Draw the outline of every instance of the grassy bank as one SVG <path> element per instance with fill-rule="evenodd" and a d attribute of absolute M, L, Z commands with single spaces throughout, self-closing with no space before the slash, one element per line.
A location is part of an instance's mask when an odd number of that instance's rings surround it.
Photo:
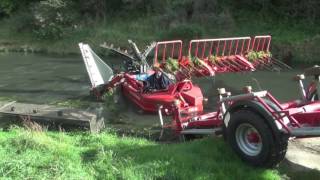
<path fill-rule="evenodd" d="M 214 139 L 210 138 L 186 143 L 176 144 L 160 144 L 141 139 L 126 137 L 118 137 L 109 132 L 99 134 L 73 133 L 33 132 L 20 129 L 14 129 L 7 132 L 0 131 L 0 177 L 12 179 L 108 179 L 155 179 L 159 178 L 164 179 L 280 179 L 278 172 L 274 170 L 267 170 L 250 167 L 240 161 L 237 156 L 233 154 L 227 145 L 220 139 Z"/>
<path fill-rule="evenodd" d="M 131 18 L 114 18 L 102 23 L 94 23 L 89 26 L 84 26 L 73 32 L 58 40 L 54 40 L 38 39 L 29 32 L 17 32 L 13 30 L 14 26 L 11 19 L 5 19 L 1 21 L 0 32 L 0 51 L 10 51 L 33 52 L 64 54 L 79 54 L 77 43 L 81 42 L 86 42 L 93 46 L 97 51 L 101 50 L 98 46 L 105 41 L 114 44 L 123 48 L 128 48 L 127 39 L 133 39 L 141 48 L 152 41 L 175 39 L 182 39 L 187 40 L 195 38 L 232 37 L 237 36 L 249 36 L 265 34 L 271 34 L 273 38 L 272 41 L 272 52 L 274 56 L 288 63 L 313 63 L 319 61 L 317 57 L 320 55 L 318 49 L 320 38 L 320 26 L 316 24 L 311 25 L 302 21 L 292 21 L 277 19 L 270 17 L 260 17 L 253 14 L 248 14 L 242 13 L 241 15 L 229 17 L 221 17 L 220 21 L 227 20 L 223 22 L 210 21 L 206 23 L 194 20 L 189 22 L 182 23 L 172 22 L 168 26 L 166 21 L 156 16 L 151 16 Z"/>

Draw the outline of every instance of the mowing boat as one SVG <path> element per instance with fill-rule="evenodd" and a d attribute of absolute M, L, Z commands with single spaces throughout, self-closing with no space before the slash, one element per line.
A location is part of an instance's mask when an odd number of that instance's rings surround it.
<path fill-rule="evenodd" d="M 91 82 L 93 94 L 100 98 L 104 93 L 117 86 L 127 98 L 133 102 L 144 111 L 149 112 L 157 112 L 161 109 L 168 114 L 170 114 L 169 109 L 170 111 L 174 100 L 179 99 L 182 101 L 181 107 L 187 107 L 194 111 L 199 112 L 203 112 L 203 96 L 200 88 L 192 83 L 190 80 L 186 80 L 175 82 L 167 77 L 166 77 L 166 81 L 172 81 L 167 83 L 167 87 L 161 89 L 152 87 L 152 85 L 149 85 L 150 88 L 146 88 L 147 84 L 145 82 L 148 78 L 151 79 L 159 70 L 146 69 L 146 64 L 142 64 L 139 70 L 132 68 L 129 72 L 124 72 L 114 75 L 112 69 L 93 52 L 89 45 L 80 43 L 79 44 L 83 57 Z M 167 76 L 163 72 L 162 77 Z"/>
<path fill-rule="evenodd" d="M 124 95 L 138 106 L 144 111 L 149 112 L 158 112 L 160 107 L 167 112 L 175 100 L 181 100 L 181 108 L 188 108 L 199 113 L 203 112 L 203 100 L 205 100 L 199 87 L 193 84 L 190 80 L 193 76 L 202 77 L 211 77 L 221 73 L 229 73 L 253 71 L 257 69 L 265 69 L 269 70 L 291 68 L 271 57 L 269 50 L 271 40 L 271 36 L 256 36 L 252 38 L 246 37 L 203 39 L 191 40 L 189 43 L 188 56 L 183 56 L 183 42 L 179 40 L 152 42 L 142 53 L 133 41 L 127 40 L 132 47 L 131 55 L 128 50 L 122 50 L 119 48 L 115 48 L 113 44 L 104 43 L 100 46 L 125 57 L 126 63 L 126 71 L 115 75 L 112 69 L 98 56 L 94 52 L 88 44 L 79 43 L 79 45 L 87 71 L 89 75 L 91 83 L 91 91 L 99 100 L 103 94 L 113 88 L 120 86 Z M 157 65 L 168 81 L 172 82 L 166 88 L 160 89 L 146 90 L 146 85 L 151 78 L 157 72 L 150 67 Z M 148 64 L 149 53 L 154 52 L 152 65 Z"/>

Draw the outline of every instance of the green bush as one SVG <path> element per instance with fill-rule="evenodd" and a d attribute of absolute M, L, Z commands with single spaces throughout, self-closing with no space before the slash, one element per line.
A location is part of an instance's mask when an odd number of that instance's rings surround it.
<path fill-rule="evenodd" d="M 44 0 L 46 1 L 41 1 L 35 5 L 33 9 L 34 25 L 34 32 L 38 38 L 43 39 L 59 39 L 66 36 L 66 34 L 74 29 L 77 25 L 75 24 L 78 14 L 72 10 L 72 2 L 64 0 Z"/>
<path fill-rule="evenodd" d="M 0 3 L 0 19 L 2 15 L 3 16 L 8 16 L 12 15 L 19 9 L 23 9 L 28 8 L 28 5 L 33 2 L 38 0 L 1 0 Z"/>

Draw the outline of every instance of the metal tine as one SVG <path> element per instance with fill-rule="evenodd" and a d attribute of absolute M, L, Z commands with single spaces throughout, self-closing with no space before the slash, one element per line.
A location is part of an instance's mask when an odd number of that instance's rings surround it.
<path fill-rule="evenodd" d="M 214 62 L 216 63 L 212 63 L 214 64 L 210 66 L 214 68 L 213 66 L 216 66 L 214 67 L 221 69 L 219 68 L 224 68 L 222 67 L 221 67 L 219 63 L 218 62 Z"/>
<path fill-rule="evenodd" d="M 239 69 L 236 65 L 234 65 L 230 59 L 226 59 L 225 62 L 232 68 L 234 68 L 232 69 L 236 72 L 241 71 L 240 67 Z"/>
<path fill-rule="evenodd" d="M 189 70 L 186 66 L 182 65 L 180 66 L 189 72 L 186 72 L 189 74 L 183 73 L 185 72 L 178 70 L 186 76 L 190 78 L 191 78 L 190 73 L 191 75 L 191 70 Z"/>
<path fill-rule="evenodd" d="M 237 72 L 237 68 L 234 68 L 232 64 L 231 64 L 227 61 L 224 59 L 223 58 L 222 62 L 224 66 L 233 72 Z"/>
<path fill-rule="evenodd" d="M 234 60 L 230 59 L 230 62 L 236 66 L 240 71 L 246 71 L 247 70 L 247 66 L 245 66 L 242 64 L 241 64 Z"/>
<path fill-rule="evenodd" d="M 242 67 L 245 67 L 245 71 L 251 71 L 251 67 L 250 67 L 243 63 L 239 62 L 238 61 L 239 60 L 234 61 L 232 61 L 238 64 Z"/>
<path fill-rule="evenodd" d="M 281 61 L 274 58 L 271 58 L 271 62 L 272 61 L 281 66 L 287 69 L 291 70 L 293 68 L 291 67 L 290 66 L 286 64 Z"/>
<path fill-rule="evenodd" d="M 221 60 L 217 62 L 221 68 L 227 68 L 229 71 L 234 72 L 234 70 L 229 67 L 222 62 L 224 60 Z"/>
<path fill-rule="evenodd" d="M 271 65 L 267 63 L 266 64 L 263 60 L 259 59 L 256 61 L 259 61 L 258 66 L 257 68 L 260 69 L 266 70 L 264 69 L 271 71 L 273 71 L 273 69 Z"/>
<path fill-rule="evenodd" d="M 268 58 L 268 61 L 270 62 L 265 62 L 264 60 L 260 60 L 267 65 L 272 68 L 273 71 L 274 69 L 275 68 L 276 68 L 280 70 L 283 70 L 285 68 L 283 66 L 279 64 L 274 61 L 273 62 L 271 58 Z"/>

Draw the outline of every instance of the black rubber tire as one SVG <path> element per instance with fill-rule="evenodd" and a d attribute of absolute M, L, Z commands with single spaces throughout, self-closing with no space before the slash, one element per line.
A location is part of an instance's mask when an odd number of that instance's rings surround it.
<path fill-rule="evenodd" d="M 230 120 L 226 129 L 227 139 L 232 148 L 241 158 L 243 160 L 254 166 L 266 167 L 269 168 L 273 167 L 283 160 L 287 149 L 288 142 L 286 141 L 289 139 L 284 136 L 278 138 L 274 137 L 276 136 L 266 122 L 266 120 L 260 116 L 260 115 L 249 109 L 242 109 L 232 113 Z M 236 129 L 242 124 L 248 124 L 255 128 L 258 132 L 261 138 L 262 143 L 262 147 L 260 152 L 256 155 L 252 156 L 247 154 L 243 151 L 242 151 L 237 142 L 236 137 Z"/>

